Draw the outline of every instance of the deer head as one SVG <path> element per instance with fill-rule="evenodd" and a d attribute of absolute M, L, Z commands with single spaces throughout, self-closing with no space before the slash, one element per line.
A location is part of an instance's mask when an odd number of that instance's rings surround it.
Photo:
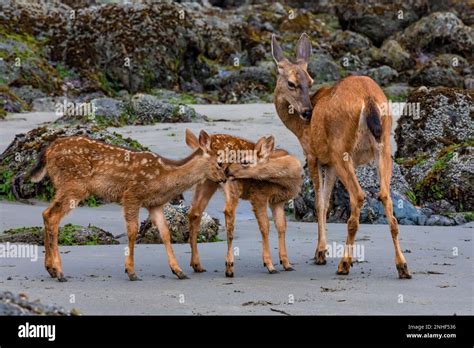
<path fill-rule="evenodd" d="M 246 159 L 242 161 L 230 164 L 226 172 L 228 178 L 236 178 L 240 179 L 249 178 L 259 178 L 259 172 L 263 166 L 269 162 L 269 158 L 271 154 L 274 149 L 274 145 L 275 141 L 273 136 L 268 137 L 261 137 L 257 142 L 255 146 L 255 158 L 250 159 Z"/>
<path fill-rule="evenodd" d="M 281 48 L 276 39 L 276 35 L 272 35 L 272 54 L 277 66 L 278 72 L 277 87 L 280 93 L 286 100 L 296 111 L 303 120 L 310 121 L 312 113 L 312 107 L 310 97 L 310 90 L 313 83 L 313 80 L 307 71 L 307 68 L 311 51 L 311 44 L 307 35 L 303 33 L 298 41 L 296 48 L 296 63 L 292 63 L 285 57 Z"/>
<path fill-rule="evenodd" d="M 187 128 L 185 138 L 187 145 L 194 150 L 200 149 L 202 152 L 201 156 L 206 159 L 208 164 L 205 168 L 205 172 L 204 174 L 206 178 L 215 182 L 225 182 L 227 178 L 226 179 L 224 163 L 220 160 L 217 151 L 213 150 L 211 146 L 211 139 L 209 135 L 202 129 L 199 135 L 199 139 Z"/>

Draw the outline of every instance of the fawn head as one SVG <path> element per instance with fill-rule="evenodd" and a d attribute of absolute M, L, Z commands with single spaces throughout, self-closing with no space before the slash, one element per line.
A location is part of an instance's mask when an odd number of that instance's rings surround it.
<path fill-rule="evenodd" d="M 312 48 L 310 41 L 307 35 L 303 33 L 298 41 L 296 48 L 296 63 L 290 62 L 284 55 L 275 35 L 272 35 L 272 54 L 277 66 L 278 71 L 277 88 L 289 104 L 293 107 L 302 119 L 309 121 L 312 115 L 312 107 L 309 93 L 313 82 L 313 80 L 307 71 L 307 68 Z"/>
<path fill-rule="evenodd" d="M 258 178 L 260 169 L 262 165 L 268 163 L 270 155 L 274 149 L 275 142 L 273 135 L 268 137 L 261 137 L 257 142 L 254 149 L 255 157 L 250 160 L 248 159 L 233 163 L 230 164 L 227 170 L 227 177 L 233 179 Z"/>
<path fill-rule="evenodd" d="M 186 135 L 185 137 L 186 143 L 191 149 L 196 150 L 200 149 L 202 152 L 202 157 L 207 159 L 207 165 L 204 173 L 206 178 L 215 182 L 225 182 L 227 178 L 226 177 L 224 164 L 219 158 L 217 151 L 213 150 L 211 146 L 211 139 L 209 135 L 202 129 L 199 135 L 199 139 L 188 129 L 186 129 Z"/>

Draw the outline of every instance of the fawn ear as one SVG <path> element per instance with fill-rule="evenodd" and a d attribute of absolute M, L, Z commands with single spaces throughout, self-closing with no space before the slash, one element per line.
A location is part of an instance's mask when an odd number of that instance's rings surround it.
<path fill-rule="evenodd" d="M 203 130 L 201 130 L 199 137 L 199 147 L 202 149 L 204 153 L 209 153 L 211 150 L 211 139 L 209 135 Z"/>
<path fill-rule="evenodd" d="M 194 150 L 198 148 L 200 146 L 198 138 L 188 129 L 186 129 L 185 132 L 185 139 L 187 146 Z"/>
<path fill-rule="evenodd" d="M 302 33 L 300 37 L 296 46 L 296 55 L 297 63 L 307 65 L 308 63 L 312 48 L 311 43 L 307 34 L 306 33 Z"/>
<path fill-rule="evenodd" d="M 274 145 L 274 137 L 270 135 L 267 139 L 266 137 L 261 137 L 257 142 L 255 146 L 255 150 L 257 153 L 257 157 L 261 159 L 267 159 L 272 151 L 273 151 Z"/>

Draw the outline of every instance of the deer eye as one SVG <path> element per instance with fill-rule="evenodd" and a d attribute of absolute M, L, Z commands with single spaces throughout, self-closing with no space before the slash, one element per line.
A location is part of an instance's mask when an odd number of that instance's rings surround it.
<path fill-rule="evenodd" d="M 293 82 L 289 81 L 288 82 L 288 88 L 291 89 L 295 89 L 296 87 L 296 86 Z"/>
<path fill-rule="evenodd" d="M 221 161 L 217 161 L 217 164 L 219 168 L 222 168 L 224 163 Z"/>

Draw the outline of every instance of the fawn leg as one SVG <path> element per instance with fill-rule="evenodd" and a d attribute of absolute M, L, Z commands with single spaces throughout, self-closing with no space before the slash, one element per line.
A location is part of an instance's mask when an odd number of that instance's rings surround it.
<path fill-rule="evenodd" d="M 159 229 L 160 235 L 166 250 L 169 264 L 173 274 L 174 274 L 180 279 L 188 279 L 188 277 L 184 274 L 177 261 L 174 254 L 171 244 L 171 238 L 170 233 L 166 219 L 164 215 L 163 206 L 155 207 L 149 209 L 150 213 L 150 218 L 154 226 Z"/>
<path fill-rule="evenodd" d="M 131 281 L 137 281 L 141 280 L 136 274 L 134 268 L 134 247 L 135 241 L 138 231 L 139 206 L 124 206 L 124 214 L 126 222 L 128 239 L 128 252 L 125 261 L 125 271 Z"/>
<path fill-rule="evenodd" d="M 232 244 L 233 240 L 234 227 L 235 221 L 235 214 L 238 203 L 239 196 L 238 193 L 238 189 L 235 183 L 231 182 L 228 182 L 224 185 L 225 203 L 224 211 L 226 227 L 227 243 L 227 251 L 225 265 L 225 273 L 226 277 L 234 277 L 234 257 Z"/>
<path fill-rule="evenodd" d="M 263 261 L 264 265 L 268 270 L 270 274 L 274 274 L 279 272 L 274 268 L 271 257 L 269 243 L 269 220 L 267 212 L 267 201 L 261 200 L 254 200 L 251 201 L 254 213 L 257 219 L 260 231 L 262 235 L 263 255 Z"/>
<path fill-rule="evenodd" d="M 197 245 L 197 237 L 198 237 L 201 219 L 202 214 L 206 207 L 210 199 L 217 189 L 219 184 L 208 180 L 203 183 L 201 183 L 196 186 L 191 207 L 188 213 L 190 234 L 189 240 L 192 254 L 190 265 L 197 273 L 206 271 L 201 265 Z"/>
<path fill-rule="evenodd" d="M 280 202 L 282 203 L 271 204 L 272 213 L 276 229 L 277 229 L 279 242 L 279 256 L 280 262 L 283 266 L 286 271 L 292 271 L 294 270 L 291 265 L 288 259 L 286 247 L 286 241 L 285 237 L 287 226 L 284 208 L 284 202 Z"/>
<path fill-rule="evenodd" d="M 59 192 L 56 193 L 55 197 L 47 209 L 43 213 L 43 217 L 45 229 L 45 267 L 51 277 L 56 278 L 61 282 L 67 281 L 62 270 L 62 264 L 58 245 L 59 225 L 61 220 L 68 212 L 76 207 L 84 195 L 78 192 L 73 192 L 71 191 L 66 194 Z"/>

